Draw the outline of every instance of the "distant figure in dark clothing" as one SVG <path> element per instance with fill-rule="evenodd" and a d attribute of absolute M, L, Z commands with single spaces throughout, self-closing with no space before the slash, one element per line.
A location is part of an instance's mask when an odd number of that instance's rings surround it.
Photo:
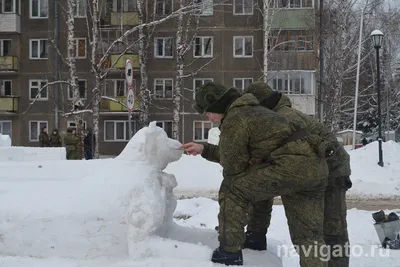
<path fill-rule="evenodd" d="M 87 134 L 84 139 L 84 147 L 85 159 L 88 160 L 93 159 L 93 155 L 95 140 L 95 138 L 90 127 L 89 129 L 88 127 Z"/>
<path fill-rule="evenodd" d="M 366 146 L 368 143 L 367 139 L 365 138 L 363 138 L 362 141 L 363 146 Z"/>

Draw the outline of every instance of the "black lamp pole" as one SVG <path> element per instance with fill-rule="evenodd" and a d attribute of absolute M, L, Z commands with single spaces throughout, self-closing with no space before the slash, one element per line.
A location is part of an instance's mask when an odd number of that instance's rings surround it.
<path fill-rule="evenodd" d="M 378 165 L 382 167 L 384 166 L 383 160 L 382 141 L 382 129 L 381 124 L 382 120 L 381 113 L 381 104 L 380 83 L 380 70 L 379 49 L 382 47 L 383 33 L 378 30 L 374 30 L 371 35 L 373 40 L 374 46 L 376 50 L 377 70 L 377 82 L 378 114 L 378 132 L 379 154 L 379 158 Z"/>

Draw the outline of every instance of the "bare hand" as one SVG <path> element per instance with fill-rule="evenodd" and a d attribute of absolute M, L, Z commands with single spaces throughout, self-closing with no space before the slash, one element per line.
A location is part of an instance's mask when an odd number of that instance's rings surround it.
<path fill-rule="evenodd" d="M 184 144 L 179 148 L 183 148 L 186 152 L 187 154 L 192 155 L 197 155 L 202 153 L 204 149 L 204 147 L 203 145 L 192 142 Z"/>

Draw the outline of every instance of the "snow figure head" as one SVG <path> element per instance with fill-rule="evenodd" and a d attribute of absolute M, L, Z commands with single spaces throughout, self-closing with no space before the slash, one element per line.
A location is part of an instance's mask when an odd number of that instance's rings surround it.
<path fill-rule="evenodd" d="M 143 128 L 136 133 L 129 142 L 121 153 L 116 159 L 129 160 L 144 160 L 150 165 L 159 170 L 165 169 L 169 163 L 179 160 L 183 154 L 183 150 L 178 149 L 181 144 L 179 141 L 168 138 L 166 132 L 161 128 L 156 126 L 156 122 L 152 121 L 149 126 Z"/>

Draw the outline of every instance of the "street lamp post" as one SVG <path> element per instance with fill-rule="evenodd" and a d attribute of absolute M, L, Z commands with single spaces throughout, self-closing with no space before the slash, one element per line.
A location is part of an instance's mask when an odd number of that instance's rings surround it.
<path fill-rule="evenodd" d="M 383 160 L 382 143 L 382 132 L 381 123 L 382 119 L 381 114 L 381 106 L 380 85 L 380 70 L 379 49 L 381 48 L 383 40 L 383 36 L 384 36 L 382 32 L 378 30 L 374 30 L 371 34 L 373 44 L 376 50 L 377 70 L 377 92 L 378 98 L 378 128 L 379 134 L 378 132 L 379 152 L 379 160 L 378 165 L 382 167 L 384 166 Z"/>

